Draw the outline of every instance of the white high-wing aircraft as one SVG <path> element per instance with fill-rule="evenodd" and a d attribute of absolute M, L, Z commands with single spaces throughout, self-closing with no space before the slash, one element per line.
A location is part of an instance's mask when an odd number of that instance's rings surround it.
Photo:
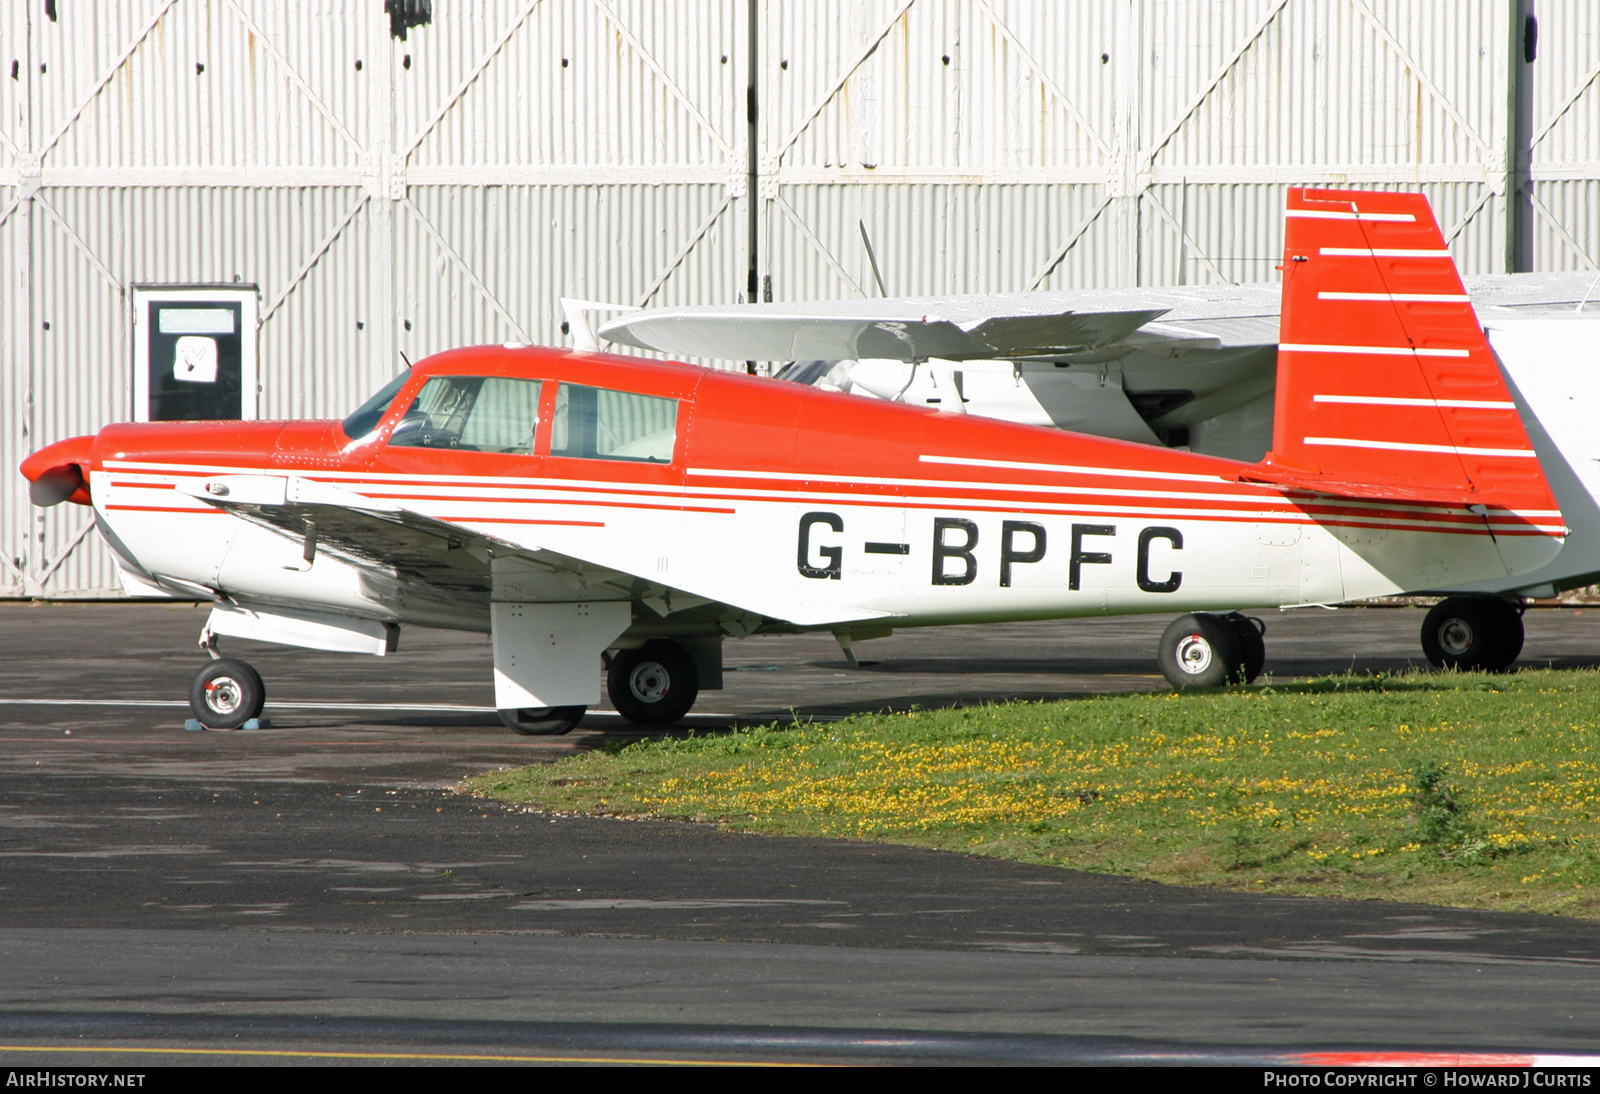
<path fill-rule="evenodd" d="M 517 345 L 458 349 L 418 363 L 342 421 L 120 423 L 34 451 L 21 465 L 35 504 L 88 504 L 131 589 L 206 597 L 214 603 L 201 643 L 215 658 L 195 675 L 189 702 L 202 725 L 235 728 L 261 713 L 266 689 L 253 667 L 217 651 L 218 636 L 242 636 L 310 648 L 385 654 L 409 623 L 480 630 L 491 634 L 497 709 L 518 733 L 565 732 L 599 699 L 600 663 L 616 710 L 639 723 L 670 723 L 720 680 L 724 637 L 804 630 L 831 631 L 843 647 L 898 627 L 1139 613 L 1180 613 L 1158 644 L 1158 664 L 1176 687 L 1252 680 L 1266 657 L 1260 630 L 1237 609 L 1318 604 L 1484 581 L 1518 589 L 1559 554 L 1568 530 L 1530 437 L 1426 202 L 1419 194 L 1290 190 L 1271 452 L 1244 460 L 829 392 L 670 362 Z M 1157 309 L 1107 306 L 1079 311 L 1018 303 L 1005 316 L 913 313 L 855 321 L 851 352 L 882 361 L 899 344 L 914 362 L 1015 358 L 1010 379 L 1019 391 L 1031 365 L 1104 374 Z M 1485 625 L 1517 616 L 1506 599 L 1494 599 Z"/>
<path fill-rule="evenodd" d="M 1280 283 L 649 309 L 631 312 L 598 328 L 599 340 L 706 359 L 790 361 L 780 377 L 832 390 L 1248 461 L 1259 461 L 1273 443 L 1281 289 Z M 1506 669 L 1523 648 L 1523 602 L 1600 581 L 1600 434 L 1593 421 L 1600 405 L 1600 274 L 1580 272 L 1480 276 L 1463 280 L 1475 312 L 1502 367 L 1571 531 L 1561 552 L 1547 565 L 1517 577 L 1409 589 L 1410 593 L 1446 596 L 1423 620 L 1421 640 L 1426 657 L 1439 667 Z M 1039 352 L 1041 330 L 1059 343 L 1066 315 L 1082 344 L 1072 351 Z"/>

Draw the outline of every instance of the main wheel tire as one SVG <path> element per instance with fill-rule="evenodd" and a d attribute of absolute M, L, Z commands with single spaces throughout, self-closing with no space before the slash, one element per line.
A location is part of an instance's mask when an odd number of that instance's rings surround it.
<path fill-rule="evenodd" d="M 238 729 L 251 719 L 259 717 L 264 706 L 265 692 L 261 678 L 254 668 L 244 661 L 232 658 L 210 660 L 195 676 L 190 688 L 189 701 L 196 720 L 206 727 L 216 729 Z"/>
<path fill-rule="evenodd" d="M 505 725 L 515 733 L 522 735 L 560 735 L 569 732 L 582 720 L 587 708 L 583 705 L 554 707 L 498 709 L 497 713 Z"/>
<path fill-rule="evenodd" d="M 1178 617 L 1163 633 L 1157 657 L 1163 675 L 1175 688 L 1216 687 L 1242 679 L 1244 671 L 1239 639 L 1233 626 L 1224 618 L 1208 613 L 1195 613 Z"/>
<path fill-rule="evenodd" d="M 1425 656 L 1435 667 L 1463 671 L 1486 671 L 1497 658 L 1501 647 L 1502 613 L 1494 608 L 1488 597 L 1450 597 L 1430 609 L 1422 625 L 1421 640 Z"/>
<path fill-rule="evenodd" d="M 697 699 L 699 688 L 698 671 L 692 658 L 682 646 L 673 641 L 652 641 L 640 648 L 620 651 L 612 657 L 607 672 L 608 695 L 617 711 L 630 722 L 647 725 L 665 725 L 677 721 L 687 713 Z"/>
<path fill-rule="evenodd" d="M 1241 675 L 1238 681 L 1246 684 L 1253 683 L 1260 675 L 1264 668 L 1266 654 L 1264 641 L 1265 623 L 1259 619 L 1236 612 L 1224 617 L 1232 628 L 1239 645 L 1241 661 Z"/>

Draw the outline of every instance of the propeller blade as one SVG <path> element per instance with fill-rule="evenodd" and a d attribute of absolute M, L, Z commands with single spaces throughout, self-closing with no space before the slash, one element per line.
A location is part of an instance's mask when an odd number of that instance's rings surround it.
<path fill-rule="evenodd" d="M 83 485 L 84 479 L 80 468 L 75 463 L 51 467 L 30 484 L 30 499 L 33 505 L 43 507 L 53 506 L 66 500 Z"/>

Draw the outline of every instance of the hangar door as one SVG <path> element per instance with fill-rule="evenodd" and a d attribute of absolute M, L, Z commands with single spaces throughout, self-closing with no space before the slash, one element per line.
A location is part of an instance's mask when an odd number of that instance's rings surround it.
<path fill-rule="evenodd" d="M 759 27 L 761 262 L 775 300 L 878 295 L 861 231 L 869 233 L 889 295 L 1271 281 L 1280 252 L 1283 193 L 1288 185 L 1404 187 L 1428 194 L 1464 273 L 1592 266 L 1600 254 L 1600 9 L 1585 0 L 1539 0 L 1535 47 L 1523 58 L 1529 0 L 1380 4 L 1364 0 L 1244 0 L 1198 4 L 1157 0 L 1074 0 L 1073 4 L 939 0 L 823 0 L 808 4 L 765 3 Z M 1512 213 L 1519 200 L 1532 211 L 1520 226 Z"/>

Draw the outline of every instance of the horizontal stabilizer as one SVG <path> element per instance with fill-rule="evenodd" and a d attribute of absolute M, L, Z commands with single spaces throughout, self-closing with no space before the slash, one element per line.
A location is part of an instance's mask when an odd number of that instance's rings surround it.
<path fill-rule="evenodd" d="M 1343 481 L 1324 476 L 1306 475 L 1280 469 L 1242 472 L 1236 481 L 1268 484 L 1317 494 L 1359 499 L 1382 500 L 1458 508 L 1474 503 L 1478 496 L 1470 489 L 1442 485 L 1416 487 L 1394 484 L 1378 484 Z"/>

